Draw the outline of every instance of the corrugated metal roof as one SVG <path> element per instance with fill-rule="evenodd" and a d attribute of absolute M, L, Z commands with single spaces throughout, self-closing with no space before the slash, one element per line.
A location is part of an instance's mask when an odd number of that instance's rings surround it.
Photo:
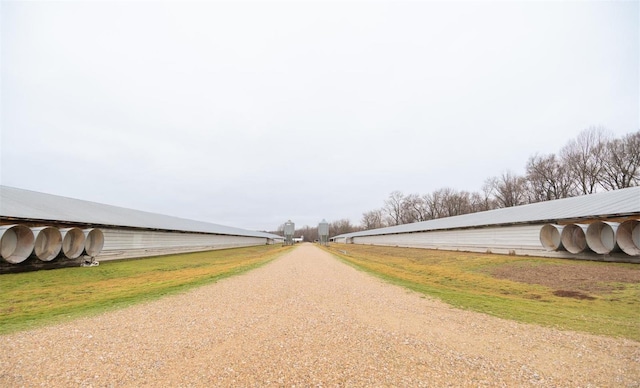
<path fill-rule="evenodd" d="M 38 220 L 61 221 L 108 226 L 119 226 L 150 229 L 208 233 L 228 235 L 260 237 L 269 238 L 280 238 L 282 237 L 271 234 L 181 218 L 136 210 L 87 201 L 26 190 L 5 186 L 0 186 L 0 216 L 7 217 Z"/>
<path fill-rule="evenodd" d="M 575 197 L 487 211 L 414 223 L 364 231 L 345 234 L 335 237 L 353 237 L 437 230 L 517 224 L 557 222 L 561 220 L 621 216 L 640 214 L 640 186 L 629 188 Z"/>

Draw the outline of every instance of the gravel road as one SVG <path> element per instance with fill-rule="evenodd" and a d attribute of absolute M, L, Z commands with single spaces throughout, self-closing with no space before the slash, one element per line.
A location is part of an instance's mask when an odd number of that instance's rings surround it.
<path fill-rule="evenodd" d="M 149 386 L 292 386 L 461 386 L 640 387 L 640 342 L 562 331 L 523 324 L 452 308 L 440 302 L 383 282 L 351 268 L 311 244 L 303 244 L 284 256 L 256 270 L 178 295 L 85 319 L 0 337 L 0 386 L 94 387 Z"/>

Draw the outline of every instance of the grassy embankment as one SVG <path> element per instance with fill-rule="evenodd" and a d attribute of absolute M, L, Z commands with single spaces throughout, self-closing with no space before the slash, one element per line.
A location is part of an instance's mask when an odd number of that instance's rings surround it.
<path fill-rule="evenodd" d="M 0 275 L 0 333 L 6 333 L 102 312 L 161 297 L 183 291 L 256 268 L 274 259 L 290 248 L 277 245 L 250 247 L 165 256 L 132 260 L 112 261 L 102 262 L 99 267 L 81 268 L 69 268 L 25 273 Z"/>
<path fill-rule="evenodd" d="M 418 249 L 338 244 L 328 248 L 330 252 L 352 266 L 373 274 L 393 283 L 439 299 L 454 306 L 517 321 L 583 332 L 627 338 L 640 341 L 640 265 L 509 256 Z"/>

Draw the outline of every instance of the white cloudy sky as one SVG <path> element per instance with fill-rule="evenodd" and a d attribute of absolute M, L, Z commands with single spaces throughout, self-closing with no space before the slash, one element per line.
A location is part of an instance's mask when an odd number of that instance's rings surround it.
<path fill-rule="evenodd" d="M 124 2 L 1 2 L 1 184 L 249 229 L 272 230 L 289 218 L 299 226 L 346 218 L 358 224 L 363 212 L 381 207 L 389 192 L 426 193 L 445 187 L 476 192 L 487 178 L 508 170 L 523 174 L 527 158 L 536 153 L 554 153 L 586 127 L 603 125 L 617 137 L 639 129 L 639 1 L 451 2 Z"/>

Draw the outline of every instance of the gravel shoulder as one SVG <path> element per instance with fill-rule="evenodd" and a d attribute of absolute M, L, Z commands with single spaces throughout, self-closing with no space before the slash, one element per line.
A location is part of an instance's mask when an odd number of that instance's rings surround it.
<path fill-rule="evenodd" d="M 383 282 L 348 266 L 311 244 L 302 244 L 288 254 L 256 270 L 178 295 L 89 318 L 39 329 L 0 336 L 0 386 L 107 386 L 384 386 L 595 386 L 640 387 L 640 342 L 551 329 L 504 320 L 477 313 L 455 309 L 443 303 Z"/>

